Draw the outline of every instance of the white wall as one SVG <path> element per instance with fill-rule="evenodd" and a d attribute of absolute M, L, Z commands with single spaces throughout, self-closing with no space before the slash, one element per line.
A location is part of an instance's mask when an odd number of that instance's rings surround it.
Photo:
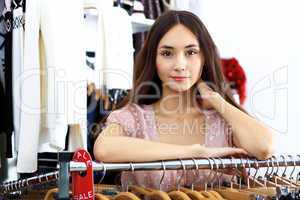
<path fill-rule="evenodd" d="M 300 110 L 299 106 L 300 94 L 300 59 L 300 30 L 299 26 L 300 14 L 296 12 L 300 6 L 300 2 L 296 0 L 266 0 L 262 1 L 256 0 L 246 0 L 242 1 L 234 0 L 219 1 L 215 0 L 200 0 L 200 18 L 204 22 L 220 50 L 221 57 L 236 57 L 245 70 L 248 78 L 247 85 L 247 97 L 245 107 L 251 114 L 275 129 L 280 132 L 278 138 L 277 153 L 300 153 Z"/>

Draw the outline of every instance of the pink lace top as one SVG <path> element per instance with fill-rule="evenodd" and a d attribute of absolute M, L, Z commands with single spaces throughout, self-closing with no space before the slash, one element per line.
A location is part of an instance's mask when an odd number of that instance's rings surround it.
<path fill-rule="evenodd" d="M 134 137 L 154 141 L 159 141 L 159 137 L 156 128 L 154 110 L 152 105 L 144 105 L 140 106 L 136 104 L 128 104 L 120 109 L 111 112 L 107 119 L 106 125 L 113 123 L 121 125 L 124 130 L 124 136 Z M 232 139 L 232 132 L 229 126 L 222 116 L 216 110 L 202 110 L 205 117 L 205 140 L 203 145 L 210 147 L 229 147 L 233 146 Z M 151 171 L 137 171 L 133 173 L 129 172 L 122 172 L 121 181 L 123 187 L 129 184 L 134 184 L 146 187 L 159 189 L 159 183 L 163 174 L 163 170 L 155 170 Z M 182 177 L 182 170 L 167 170 L 161 185 L 160 189 L 166 191 L 176 188 L 176 184 L 178 183 L 178 177 Z M 197 182 L 195 183 L 195 172 L 192 170 L 187 170 L 184 177 L 181 180 L 180 185 L 190 185 L 193 183 L 196 185 L 203 185 L 209 172 L 209 170 L 199 170 L 199 177 L 197 177 Z"/>

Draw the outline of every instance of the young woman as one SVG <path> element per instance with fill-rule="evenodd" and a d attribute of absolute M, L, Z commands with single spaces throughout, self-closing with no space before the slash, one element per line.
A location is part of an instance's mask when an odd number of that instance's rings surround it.
<path fill-rule="evenodd" d="M 220 157 L 237 154 L 246 154 L 261 159 L 266 159 L 272 155 L 274 143 L 274 131 L 250 116 L 236 103 L 220 69 L 220 59 L 215 45 L 207 30 L 198 17 L 191 13 L 184 11 L 169 11 L 158 18 L 151 29 L 135 63 L 133 88 L 130 95 L 121 108 L 112 112 L 107 119 L 107 126 L 98 137 L 95 143 L 94 149 L 95 159 L 107 162 L 134 162 L 164 160 L 183 158 Z M 161 172 L 138 171 L 131 177 L 131 173 L 123 172 L 122 180 L 132 179 L 137 184 L 153 187 L 158 186 Z M 177 171 L 168 171 L 162 183 L 165 190 L 172 188 L 176 181 Z M 191 173 L 185 177 L 185 184 L 190 184 Z"/>

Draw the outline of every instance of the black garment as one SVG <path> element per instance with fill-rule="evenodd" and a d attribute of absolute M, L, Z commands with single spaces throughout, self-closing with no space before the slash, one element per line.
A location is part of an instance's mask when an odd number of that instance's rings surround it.
<path fill-rule="evenodd" d="M 146 18 L 153 19 L 155 19 L 159 17 L 162 13 L 162 4 L 160 0 L 141 0 L 141 1 L 144 6 L 144 10 Z"/>
<path fill-rule="evenodd" d="M 5 128 L 5 113 L 6 115 L 5 110 L 5 99 L 4 90 L 1 80 L 0 82 L 0 134 L 4 132 Z"/>
<path fill-rule="evenodd" d="M 6 113 L 5 128 L 5 132 L 7 135 L 7 148 L 6 157 L 8 158 L 12 158 L 12 143 L 11 139 L 13 130 L 13 100 L 12 93 L 13 95 L 12 88 L 12 12 L 6 12 L 4 17 L 6 29 L 5 40 L 5 60 L 4 64 L 5 82 L 5 103 Z"/>
<path fill-rule="evenodd" d="M 135 50 L 134 53 L 134 58 L 135 58 L 142 47 L 142 46 L 144 43 L 148 32 L 143 32 L 139 33 L 134 33 L 133 36 L 133 45 Z"/>

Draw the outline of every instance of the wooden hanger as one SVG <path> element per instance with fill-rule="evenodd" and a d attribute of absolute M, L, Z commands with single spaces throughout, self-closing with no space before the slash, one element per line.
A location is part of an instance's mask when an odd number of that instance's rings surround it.
<path fill-rule="evenodd" d="M 98 193 L 96 193 L 95 196 L 95 200 L 111 200 L 108 196 Z"/>
<path fill-rule="evenodd" d="M 168 193 L 169 197 L 173 200 L 191 200 L 191 199 L 187 194 L 182 191 L 178 190 L 173 190 L 175 191 L 172 191 Z"/>
<path fill-rule="evenodd" d="M 262 195 L 264 196 L 266 195 L 271 197 L 272 196 L 276 196 L 276 187 L 267 187 L 265 183 L 262 183 L 256 179 L 256 176 L 259 168 L 257 160 L 255 163 L 256 165 L 255 169 L 256 169 L 255 173 L 253 177 L 250 174 L 250 170 L 251 166 L 249 162 L 249 159 L 247 159 L 249 169 L 248 173 L 247 170 L 244 178 L 246 178 L 247 184 L 246 188 L 244 190 L 251 192 L 253 192 L 258 195 Z M 270 174 L 272 173 L 274 168 L 272 168 L 272 170 Z M 267 174 L 266 172 L 265 177 Z M 244 164 L 243 167 L 245 167 Z M 252 188 L 250 186 L 251 184 Z"/>
<path fill-rule="evenodd" d="M 277 163 L 277 171 L 273 173 L 272 180 L 273 181 L 278 184 L 285 185 L 287 185 L 291 187 L 300 187 L 300 183 L 299 185 L 297 182 L 292 181 L 293 174 L 295 170 L 296 166 L 296 165 L 295 161 L 291 155 L 288 155 L 288 157 L 291 157 L 291 161 L 294 163 L 294 167 L 289 177 L 289 179 L 286 178 L 287 163 L 284 156 L 280 156 L 284 159 L 285 163 L 285 167 L 284 171 L 281 176 L 278 175 L 279 165 L 279 164 L 276 157 L 274 155 L 273 157 Z M 300 157 L 299 154 L 298 156 Z"/>
<path fill-rule="evenodd" d="M 190 198 L 190 199 L 195 200 L 204 200 L 207 198 L 204 196 L 200 193 L 199 192 L 192 189 L 184 188 L 180 188 L 180 190 L 187 194 Z"/>
<path fill-rule="evenodd" d="M 249 200 L 256 199 L 254 198 L 258 195 L 253 192 L 242 190 L 234 189 L 233 187 L 233 183 L 234 175 L 233 173 L 231 180 L 231 187 L 229 188 L 224 187 L 220 187 L 216 189 L 213 190 L 217 192 L 224 198 L 230 200 Z M 231 163 L 235 166 L 234 170 L 235 168 L 236 173 L 240 175 L 241 177 L 241 172 L 238 170 L 237 165 L 238 164 L 233 164 L 233 162 Z M 233 156 L 231 160 L 233 161 Z M 217 163 L 216 166 L 218 166 Z M 224 169 L 224 164 L 223 167 Z"/>
<path fill-rule="evenodd" d="M 180 159 L 179 159 L 181 163 L 183 170 L 183 172 L 181 176 L 180 177 L 180 178 L 177 177 L 176 185 L 177 189 L 177 190 L 172 191 L 168 192 L 168 194 L 172 200 L 191 200 L 191 198 L 184 192 L 180 190 L 180 184 L 185 176 L 186 174 L 186 170 L 185 165 L 184 165 L 182 160 Z"/>
<path fill-rule="evenodd" d="M 121 192 L 119 193 L 112 199 L 117 200 L 141 200 L 139 197 L 134 194 L 130 192 Z"/>
<path fill-rule="evenodd" d="M 214 191 L 207 191 L 206 188 L 208 187 L 205 187 L 205 191 L 200 191 L 194 190 L 194 182 L 196 182 L 197 181 L 193 180 L 193 185 L 192 183 L 191 189 L 185 188 L 181 188 L 180 190 L 187 194 L 191 199 L 196 200 L 208 199 L 215 200 L 224 200 L 222 196 L 216 192 Z M 199 168 L 194 159 L 192 159 L 195 165 L 195 168 L 197 172 L 199 172 Z M 212 173 L 213 167 L 214 166 L 210 165 L 211 166 L 211 170 L 209 176 L 208 176 L 209 178 Z M 181 162 L 182 165 L 183 167 L 185 173 L 185 167 L 182 161 Z M 194 177 L 198 177 L 200 175 L 195 173 L 194 176 Z M 210 160 L 208 158 L 208 160 L 210 164 Z"/>
<path fill-rule="evenodd" d="M 147 199 L 162 200 L 171 200 L 171 199 L 167 193 L 163 191 L 154 189 L 146 188 L 140 186 L 136 186 L 132 185 L 128 187 L 129 191 L 130 191 L 138 196 L 139 196 L 143 199 Z M 163 173 L 163 174 L 160 180 L 160 189 L 163 179 L 165 175 L 166 168 L 164 163 L 162 160 L 162 165 L 164 170 Z M 131 172 L 134 173 L 134 168 L 131 162 L 130 164 L 131 168 Z"/>
<path fill-rule="evenodd" d="M 54 194 L 58 192 L 58 188 L 55 188 L 48 190 L 44 198 L 44 200 L 54 200 Z"/>
<path fill-rule="evenodd" d="M 132 185 L 130 186 L 129 187 L 129 191 L 136 195 L 141 199 L 147 199 L 164 200 L 172 200 L 166 192 L 154 189 L 146 188 L 140 186 Z"/>

